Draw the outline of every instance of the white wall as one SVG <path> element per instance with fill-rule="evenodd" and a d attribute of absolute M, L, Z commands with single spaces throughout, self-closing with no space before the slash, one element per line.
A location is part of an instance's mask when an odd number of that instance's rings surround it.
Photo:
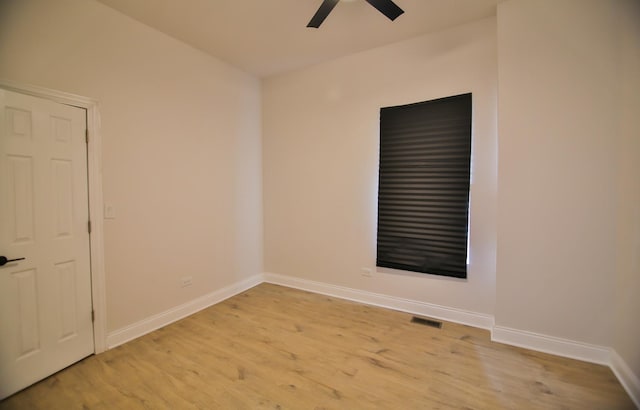
<path fill-rule="evenodd" d="M 626 193 L 617 191 L 619 174 L 618 170 L 619 148 L 619 64 L 617 31 L 619 24 L 616 12 L 623 1 L 577 0 L 512 0 L 498 7 L 499 135 L 497 288 L 496 325 L 603 346 L 613 346 L 616 327 L 616 305 L 620 289 L 616 282 L 616 247 L 616 227 L 625 226 L 630 220 L 617 220 L 618 194 L 626 198 Z M 638 174 L 621 185 L 624 190 L 633 187 L 637 199 Z M 621 308 L 628 324 L 631 304 Z M 633 325 L 637 347 L 637 319 Z M 637 144 L 637 140 L 627 142 L 629 148 Z"/>
<path fill-rule="evenodd" d="M 116 220 L 105 220 L 105 252 L 108 330 L 113 331 L 209 293 L 262 271 L 260 104 L 260 85 L 257 79 L 143 25 L 93 0 L 3 0 L 0 4 L 0 78 L 78 94 L 99 100 L 102 119 L 104 199 L 115 206 Z M 193 286 L 182 290 L 180 278 L 187 275 L 193 277 Z"/>
<path fill-rule="evenodd" d="M 350 56 L 291 73 L 268 78 L 263 83 L 263 140 L 265 239 L 265 271 L 486 314 L 493 314 L 495 294 L 495 232 L 496 158 L 496 23 L 493 17 L 475 23 Z M 379 129 L 379 108 L 423 101 L 472 91 L 474 100 L 473 157 L 473 184 L 471 190 L 471 243 L 469 279 L 461 280 L 429 275 L 387 271 L 374 273 L 373 278 L 361 277 L 361 267 L 375 268 Z"/>

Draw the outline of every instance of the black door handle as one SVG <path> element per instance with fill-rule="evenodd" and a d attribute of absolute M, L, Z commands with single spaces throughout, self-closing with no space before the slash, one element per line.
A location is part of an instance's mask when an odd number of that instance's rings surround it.
<path fill-rule="evenodd" d="M 0 256 L 0 266 L 3 266 L 8 263 L 18 261 L 26 259 L 24 258 L 8 259 L 4 256 Z"/>

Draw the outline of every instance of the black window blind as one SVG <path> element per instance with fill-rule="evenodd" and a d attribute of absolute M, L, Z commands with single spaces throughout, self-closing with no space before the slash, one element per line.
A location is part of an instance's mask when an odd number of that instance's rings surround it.
<path fill-rule="evenodd" d="M 466 278 L 467 242 L 471 153 L 472 97 L 470 93 L 410 105 L 382 108 L 380 114 L 380 150 L 377 249 L 377 266 L 426 273 Z"/>

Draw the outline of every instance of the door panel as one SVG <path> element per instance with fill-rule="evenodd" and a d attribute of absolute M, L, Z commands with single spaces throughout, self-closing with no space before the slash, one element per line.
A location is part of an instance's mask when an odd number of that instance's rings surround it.
<path fill-rule="evenodd" d="M 83 109 L 0 89 L 0 254 L 10 258 L 26 257 L 23 261 L 12 262 L 0 267 L 0 399 L 5 397 L 93 353 L 94 349 L 93 336 L 88 221 L 87 160 L 85 137 L 86 113 Z"/>
<path fill-rule="evenodd" d="M 25 358 L 26 356 L 38 351 L 40 346 L 40 339 L 37 309 L 37 300 L 36 269 L 30 269 L 28 270 L 16 272 L 12 274 L 13 289 L 8 289 L 13 291 L 9 296 L 13 295 L 11 302 L 16 309 L 15 314 L 16 325 L 18 329 L 17 335 L 19 339 L 17 355 L 18 360 Z"/>
<path fill-rule="evenodd" d="M 7 190 L 5 191 L 8 202 L 7 216 L 6 220 L 9 231 L 11 244 L 15 245 L 26 244 L 30 243 L 34 241 L 33 188 L 33 162 L 31 157 L 8 155 L 7 157 L 8 173 Z"/>

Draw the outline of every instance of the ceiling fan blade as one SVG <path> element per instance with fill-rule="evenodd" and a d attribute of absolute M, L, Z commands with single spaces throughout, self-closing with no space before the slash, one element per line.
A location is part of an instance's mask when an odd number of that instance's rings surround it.
<path fill-rule="evenodd" d="M 365 0 L 370 4 L 377 9 L 392 21 L 396 19 L 399 16 L 405 12 L 391 0 Z"/>
<path fill-rule="evenodd" d="M 340 0 L 324 0 L 323 2 L 306 27 L 320 28 L 319 27 L 322 23 L 337 4 Z"/>

